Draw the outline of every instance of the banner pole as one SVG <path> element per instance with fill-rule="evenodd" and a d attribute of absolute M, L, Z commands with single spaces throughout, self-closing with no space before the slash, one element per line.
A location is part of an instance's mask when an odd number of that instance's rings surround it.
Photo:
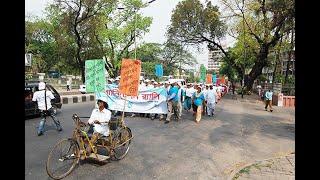
<path fill-rule="evenodd" d="M 127 95 L 125 95 L 125 99 L 124 106 L 122 114 L 121 122 L 123 123 L 124 121 L 124 116 L 126 103 L 127 99 Z"/>

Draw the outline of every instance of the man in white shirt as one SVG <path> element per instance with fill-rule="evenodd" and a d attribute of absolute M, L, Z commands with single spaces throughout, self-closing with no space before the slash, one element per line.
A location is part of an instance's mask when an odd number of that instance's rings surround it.
<path fill-rule="evenodd" d="M 89 120 L 88 119 L 88 124 L 94 125 L 93 130 L 94 128 L 94 132 L 91 138 L 91 143 L 94 144 L 95 144 L 98 139 L 101 135 L 105 136 L 109 136 L 109 127 L 108 122 L 110 121 L 111 117 L 111 111 L 107 110 L 108 106 L 106 97 L 99 97 L 97 102 L 98 106 L 98 108 L 93 110 Z M 91 148 L 88 147 L 87 150 L 90 154 Z"/>
<path fill-rule="evenodd" d="M 56 126 L 58 131 L 61 131 L 62 129 L 59 120 L 56 119 L 56 113 L 52 107 L 51 102 L 51 100 L 55 98 L 52 93 L 51 91 L 47 91 L 46 88 L 46 86 L 44 82 L 40 82 L 38 86 L 39 91 L 35 92 L 33 96 L 32 101 L 37 101 L 38 107 L 39 111 L 40 109 L 41 120 L 38 129 L 38 136 L 40 136 L 43 134 L 45 122 L 46 122 L 46 117 L 47 115 L 51 116 Z"/>
<path fill-rule="evenodd" d="M 207 111 L 207 106 L 206 105 L 207 101 L 206 96 L 207 98 L 207 93 L 209 89 L 209 86 L 208 85 L 204 85 L 204 87 L 203 91 L 202 91 L 205 98 L 205 100 L 203 102 L 203 113 L 204 115 Z"/>
<path fill-rule="evenodd" d="M 208 116 L 214 115 L 215 105 L 217 103 L 216 98 L 217 100 L 217 94 L 216 90 L 214 90 L 212 85 L 210 85 L 210 89 L 208 90 L 205 98 L 207 101 L 207 110 Z"/>
<path fill-rule="evenodd" d="M 177 93 L 178 98 L 178 102 L 177 107 L 179 120 L 180 118 L 181 120 L 182 110 L 183 94 L 184 91 L 181 83 L 182 82 L 179 82 L 177 83 L 178 87 L 178 95 Z"/>
<path fill-rule="evenodd" d="M 190 87 L 192 86 L 189 84 L 187 84 L 187 86 L 185 96 L 184 109 L 189 111 L 191 108 L 191 99 L 194 92 L 194 89 Z"/>

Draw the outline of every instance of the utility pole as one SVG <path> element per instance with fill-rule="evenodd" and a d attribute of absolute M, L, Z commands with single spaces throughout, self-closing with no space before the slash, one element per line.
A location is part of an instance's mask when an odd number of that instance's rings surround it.
<path fill-rule="evenodd" d="M 244 61 L 246 58 L 246 51 L 245 36 L 245 25 L 244 20 L 245 22 L 244 9 L 244 0 L 242 0 L 243 5 L 242 9 L 243 13 L 242 12 L 243 16 L 243 35 L 244 51 Z M 244 87 L 245 71 L 245 67 L 243 64 L 243 71 L 242 75 L 243 73 L 242 82 L 242 89 L 241 98 L 243 98 L 244 94 Z"/>

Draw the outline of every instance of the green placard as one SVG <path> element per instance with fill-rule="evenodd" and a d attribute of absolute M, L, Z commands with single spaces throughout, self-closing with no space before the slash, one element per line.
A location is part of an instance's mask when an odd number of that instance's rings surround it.
<path fill-rule="evenodd" d="M 85 63 L 85 77 L 86 91 L 89 92 L 104 92 L 106 87 L 105 68 L 105 61 L 102 59 L 96 59 L 94 60 L 86 60 Z"/>
<path fill-rule="evenodd" d="M 206 78 L 206 69 L 204 65 L 202 64 L 201 63 L 200 70 L 200 80 L 201 82 L 205 82 Z"/>

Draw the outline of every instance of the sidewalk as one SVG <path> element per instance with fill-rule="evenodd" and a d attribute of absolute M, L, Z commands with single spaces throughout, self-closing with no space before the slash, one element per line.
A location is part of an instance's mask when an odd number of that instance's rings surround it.
<path fill-rule="evenodd" d="M 255 162 L 244 166 L 236 171 L 231 176 L 229 179 L 235 180 L 236 179 L 242 180 L 247 179 L 268 179 L 272 180 L 283 179 L 294 180 L 295 178 L 295 153 L 291 153 L 283 156 L 264 160 L 258 161 Z"/>
<path fill-rule="evenodd" d="M 225 98 L 230 99 L 234 99 L 238 101 L 239 102 L 243 102 L 257 104 L 261 104 L 261 107 L 263 107 L 265 106 L 265 102 L 261 100 L 261 99 L 257 94 L 245 95 L 241 99 L 241 94 L 237 94 L 233 95 L 232 93 L 230 94 L 225 95 L 222 99 Z M 273 105 L 274 112 L 287 113 L 294 114 L 295 112 L 295 107 L 281 107 Z"/>

